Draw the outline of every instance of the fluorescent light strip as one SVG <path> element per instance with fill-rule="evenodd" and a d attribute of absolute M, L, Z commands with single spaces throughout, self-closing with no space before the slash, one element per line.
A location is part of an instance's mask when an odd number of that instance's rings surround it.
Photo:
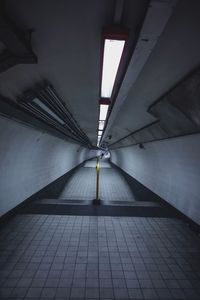
<path fill-rule="evenodd" d="M 39 106 L 42 110 L 46 112 L 51 116 L 58 122 L 62 125 L 63 125 L 66 123 L 58 116 L 50 109 L 40 100 L 37 98 L 36 98 L 32 100 L 33 103 Z"/>
<path fill-rule="evenodd" d="M 102 136 L 102 131 L 98 131 L 98 136 Z"/>
<path fill-rule="evenodd" d="M 105 122 L 105 121 L 100 120 L 99 123 L 98 129 L 101 130 L 103 130 Z"/>
<path fill-rule="evenodd" d="M 125 41 L 123 40 L 113 40 L 105 39 L 104 45 L 103 64 L 102 78 L 101 89 L 101 97 L 110 98 L 111 96 L 115 80 L 120 62 L 125 43 Z"/>
<path fill-rule="evenodd" d="M 109 106 L 110 105 L 104 104 L 100 104 L 100 108 L 99 121 L 105 121 L 106 119 Z"/>
<path fill-rule="evenodd" d="M 97 141 L 97 146 L 99 146 L 101 138 L 101 136 L 98 136 Z"/>

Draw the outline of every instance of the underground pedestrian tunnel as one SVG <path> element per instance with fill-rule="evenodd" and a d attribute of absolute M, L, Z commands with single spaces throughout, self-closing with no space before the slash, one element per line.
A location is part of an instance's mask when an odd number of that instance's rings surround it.
<path fill-rule="evenodd" d="M 50 0 L 7 0 L 0 2 L 0 299 L 108 299 L 200 299 L 200 243 L 199 236 L 200 214 L 200 34 L 200 1 L 178 0 L 62 0 L 58 1 Z"/>

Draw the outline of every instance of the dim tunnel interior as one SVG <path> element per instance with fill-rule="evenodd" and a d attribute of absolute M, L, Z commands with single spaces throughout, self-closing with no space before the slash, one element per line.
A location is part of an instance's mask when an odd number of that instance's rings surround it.
<path fill-rule="evenodd" d="M 21 212 L 26 213 L 43 213 L 54 214 L 58 213 L 65 214 L 72 214 L 74 213 L 90 215 L 97 214 L 110 215 L 112 210 L 112 215 L 121 215 L 150 216 L 178 216 L 178 214 L 167 206 L 155 195 L 138 183 L 134 185 L 132 180 L 126 178 L 126 175 L 110 162 L 109 158 L 99 157 L 88 160 L 82 164 L 67 178 L 60 185 L 56 182 L 50 189 L 50 187 L 40 192 L 21 208 Z M 97 180 L 97 163 L 99 163 L 99 177 Z M 103 206 L 102 208 L 92 207 L 94 205 Z M 97 184 L 98 186 L 98 196 L 97 193 Z M 95 202 L 99 199 L 98 203 Z"/>
<path fill-rule="evenodd" d="M 90 201 L 96 198 L 96 187 L 97 183 L 96 172 L 97 159 L 92 159 L 92 160 L 85 162 L 83 166 L 71 177 L 69 182 L 68 182 L 59 196 L 60 200 L 64 199 L 64 201 L 68 199 L 71 200 L 88 200 Z M 117 171 L 113 169 L 109 162 L 105 159 L 101 159 L 99 163 L 100 165 L 100 169 L 99 190 L 99 196 L 102 201 L 106 201 L 110 202 L 115 200 L 120 202 L 127 201 L 134 201 L 131 191 L 123 178 Z"/>
<path fill-rule="evenodd" d="M 139 183 L 134 180 L 110 162 L 109 158 L 105 158 L 100 156 L 88 160 L 82 164 L 77 168 L 60 184 L 57 182 L 41 191 L 34 196 L 26 203 L 19 208 L 19 213 L 53 214 L 57 214 L 73 215 L 74 213 L 80 215 L 100 215 L 127 216 L 131 215 L 143 217 L 143 216 L 172 217 L 180 217 L 180 214 L 161 199 Z M 99 177 L 97 180 L 97 163 L 99 163 Z M 97 183 L 98 185 L 98 197 L 97 194 Z"/>
<path fill-rule="evenodd" d="M 0 300 L 79 300 L 140 300 L 200 300 L 200 106 L 200 1 L 178 0 L 37 0 L 0 0 Z"/>

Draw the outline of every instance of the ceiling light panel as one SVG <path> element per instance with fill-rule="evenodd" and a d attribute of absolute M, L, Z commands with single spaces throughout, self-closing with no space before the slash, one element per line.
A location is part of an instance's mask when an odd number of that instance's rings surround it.
<path fill-rule="evenodd" d="M 102 131 L 99 130 L 98 132 L 98 136 L 102 136 Z"/>
<path fill-rule="evenodd" d="M 102 78 L 101 89 L 101 97 L 108 98 L 112 97 L 111 96 L 115 80 L 120 62 L 124 47 L 125 43 L 125 40 L 119 40 L 105 39 L 104 45 L 103 62 Z"/>
<path fill-rule="evenodd" d="M 105 104 L 100 104 L 100 108 L 99 121 L 105 121 L 107 116 L 109 105 Z"/>
<path fill-rule="evenodd" d="M 99 121 L 99 125 L 98 128 L 99 130 L 103 130 L 104 128 L 105 121 Z"/>

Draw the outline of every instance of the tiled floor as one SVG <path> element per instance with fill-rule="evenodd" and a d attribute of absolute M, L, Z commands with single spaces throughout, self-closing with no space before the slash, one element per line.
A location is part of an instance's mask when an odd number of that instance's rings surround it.
<path fill-rule="evenodd" d="M 81 200 L 91 200 L 95 198 L 96 190 L 96 177 L 95 168 L 91 167 L 81 167 L 73 174 L 67 183 L 59 197 L 60 199 Z"/>
<path fill-rule="evenodd" d="M 92 160 L 87 162 L 86 162 L 84 166 L 80 168 L 75 172 L 67 183 L 62 192 L 59 198 L 63 199 L 78 200 L 91 200 L 95 198 L 96 194 L 96 169 L 95 171 L 96 164 L 96 160 Z M 119 172 L 117 169 L 112 168 L 110 164 L 105 160 L 100 160 L 100 199 L 107 201 L 135 201 L 134 195 L 133 195 L 131 190 L 123 176 Z"/>
<path fill-rule="evenodd" d="M 188 227 L 179 220 L 168 218 L 114 217 L 39 215 L 18 215 L 11 220 L 0 232 L 0 299 L 105 299 L 200 299 L 200 239 Z"/>
<path fill-rule="evenodd" d="M 107 202 L 112 201 L 123 201 L 135 201 L 134 195 L 133 194 L 124 177 L 120 174 L 118 170 L 111 168 L 106 168 L 106 167 L 101 169 L 100 174 L 100 199 L 107 201 Z"/>

